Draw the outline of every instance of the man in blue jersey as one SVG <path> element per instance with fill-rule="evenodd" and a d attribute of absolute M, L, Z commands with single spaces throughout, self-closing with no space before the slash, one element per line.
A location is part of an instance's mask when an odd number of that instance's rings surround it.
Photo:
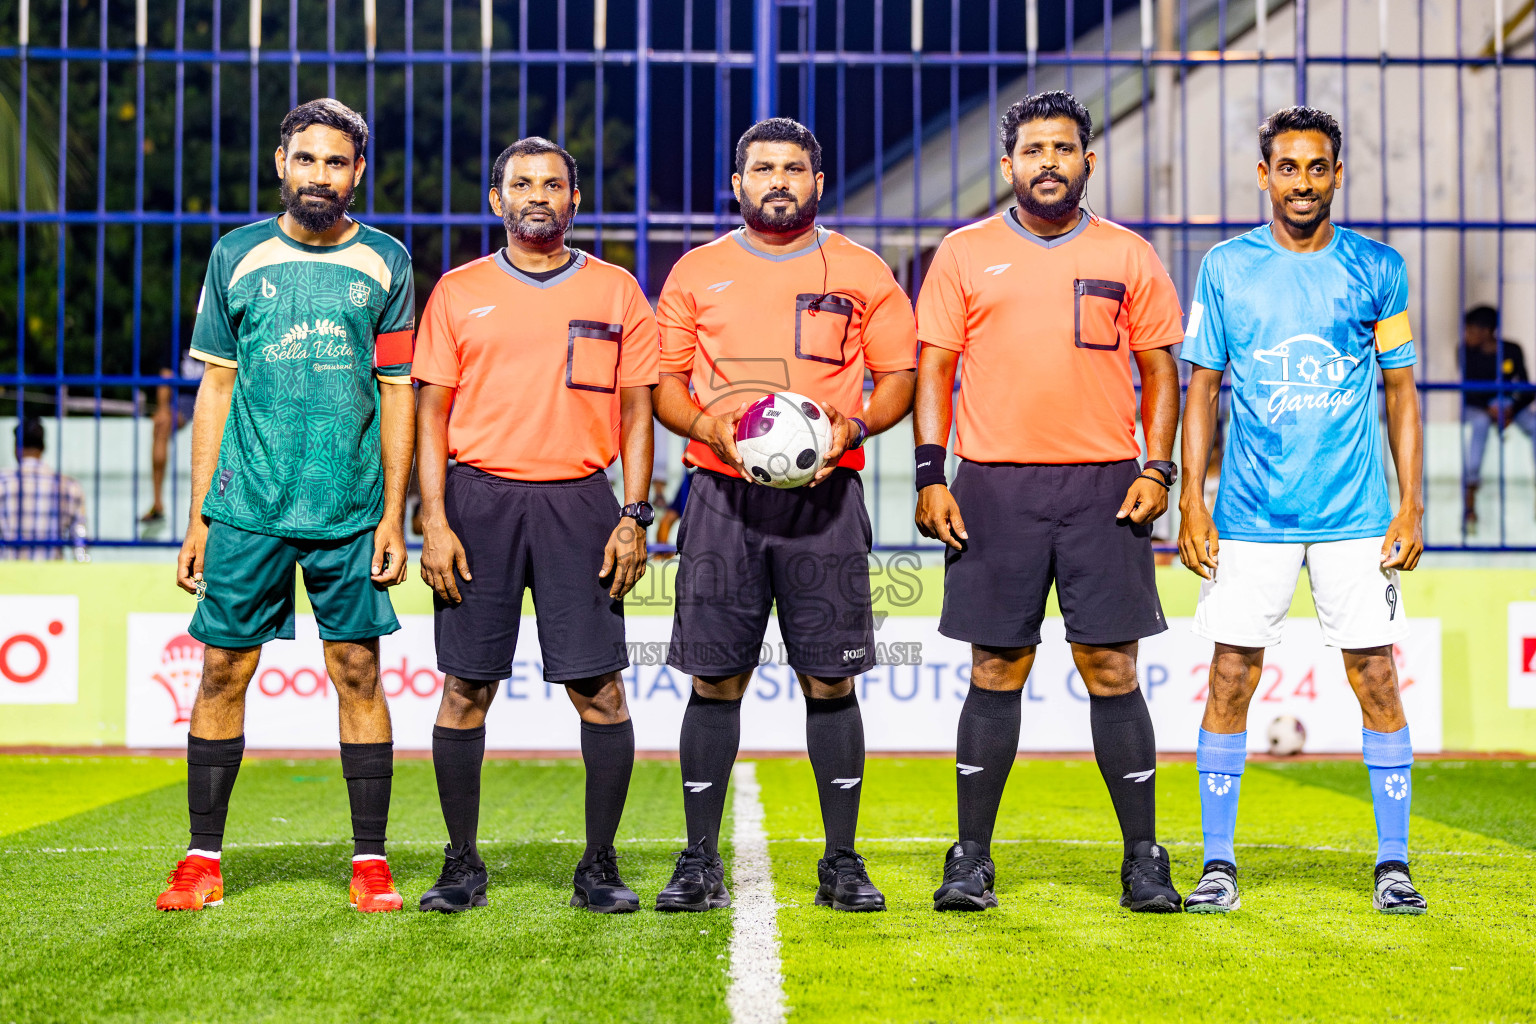
<path fill-rule="evenodd" d="M 1273 222 L 1212 248 L 1202 263 L 1181 355 L 1193 365 L 1184 422 L 1180 547 L 1183 563 L 1203 578 L 1193 631 L 1215 643 L 1197 758 L 1205 848 L 1203 877 L 1184 905 L 1189 912 L 1225 912 L 1239 907 L 1234 849 L 1237 803 L 1245 758 L 1247 710 L 1258 684 L 1266 648 L 1278 643 L 1301 566 L 1305 561 L 1325 643 L 1341 648 L 1349 683 L 1359 699 L 1378 838 L 1373 906 L 1387 913 L 1425 913 L 1427 903 L 1411 884 L 1407 862 L 1412 752 L 1391 649 L 1409 633 L 1397 572 L 1413 570 L 1422 552 L 1422 428 L 1412 368 L 1415 358 L 1407 311 L 1408 290 L 1404 260 L 1394 249 L 1330 222 L 1330 204 L 1343 179 L 1340 129 L 1332 115 L 1294 106 L 1271 115 L 1260 128 L 1259 187 L 1271 196 Z M 1223 370 L 1231 370 L 1231 418 L 1214 518 L 1205 505 L 1203 489 Z M 1382 461 L 1375 389 L 1378 366 L 1385 386 L 1389 441 L 1401 492 L 1397 513 L 1392 513 Z"/>

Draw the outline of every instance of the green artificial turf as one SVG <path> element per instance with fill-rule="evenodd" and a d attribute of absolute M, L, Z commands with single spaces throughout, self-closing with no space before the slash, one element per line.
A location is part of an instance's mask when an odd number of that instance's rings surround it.
<path fill-rule="evenodd" d="M 266 1021 L 723 1021 L 729 915 L 598 914 L 568 908 L 571 872 L 581 852 L 583 773 L 578 763 L 487 761 L 483 781 L 482 849 L 493 876 L 489 908 L 452 916 L 419 913 L 413 902 L 434 880 L 441 863 L 442 826 L 430 761 L 398 761 L 391 820 L 391 865 L 408 907 L 402 913 L 362 915 L 347 907 L 350 847 L 345 790 L 337 762 L 250 761 L 242 767 L 231 808 L 224 859 L 225 905 L 197 913 L 163 914 L 153 910 L 154 899 L 185 843 L 185 789 L 181 782 L 0 839 L 0 1021 L 243 1022 Z M 639 762 L 620 840 L 620 868 L 633 888 L 653 896 L 669 876 L 683 830 L 676 764 Z M 10 793 L 16 760 L 0 759 L 0 792 Z M 78 846 L 100 852 L 38 853 Z M 75 773 L 73 766 L 59 765 L 61 780 Z"/>
<path fill-rule="evenodd" d="M 1494 837 L 1535 850 L 1536 846 L 1536 761 L 1420 760 L 1414 767 L 1413 814 Z M 1256 766 L 1264 770 L 1280 772 L 1294 780 L 1363 798 L 1368 796 L 1368 772 L 1359 760 L 1315 762 L 1271 762 Z"/>
<path fill-rule="evenodd" d="M 185 783 L 185 763 L 180 760 L 116 757 L 62 758 L 16 756 L 0 758 L 0 795 L 0 836 L 81 812 L 174 783 Z"/>
<path fill-rule="evenodd" d="M 865 779 L 861 849 L 892 907 L 885 914 L 837 915 L 813 906 L 814 871 L 820 828 L 808 764 L 786 761 L 759 765 L 774 864 L 791 1020 L 967 1021 L 1516 1021 L 1536 1019 L 1536 914 L 1528 898 L 1535 860 L 1524 847 L 1432 820 L 1414 820 L 1414 848 L 1429 851 L 1414 858 L 1415 877 L 1431 902 L 1429 916 L 1381 916 L 1370 907 L 1375 825 L 1363 785 L 1357 798 L 1299 781 L 1308 772 L 1249 771 L 1244 778 L 1238 838 L 1243 907 L 1229 916 L 1134 915 L 1118 908 L 1120 846 L 1112 809 L 1092 761 L 1021 762 L 1013 770 L 996 835 L 997 889 L 1001 907 L 982 914 L 935 914 L 930 907 L 954 824 L 954 768 L 948 761 L 870 761 Z M 1157 775 L 1162 839 L 1170 846 L 1177 887 L 1188 893 L 1200 867 L 1198 800 L 1192 764 L 1164 764 Z M 1415 797 L 1437 807 L 1475 802 L 1482 789 L 1473 774 L 1416 772 Z M 1536 792 L 1527 787 L 1522 800 L 1527 821 L 1536 813 Z"/>
<path fill-rule="evenodd" d="M 1022 761 L 1014 767 L 997 832 L 998 911 L 936 915 L 930 905 L 954 822 L 954 771 L 951 761 L 871 759 L 866 770 L 860 847 L 892 907 L 886 914 L 845 915 L 812 906 L 821 827 L 810 769 L 803 760 L 758 762 L 772 860 L 789 1022 L 1202 1021 L 1536 1021 L 1536 911 L 1531 908 L 1536 771 L 1525 762 L 1421 762 L 1415 773 L 1414 872 L 1432 907 L 1427 917 L 1383 917 L 1369 907 L 1375 827 L 1360 765 L 1349 762 L 1253 764 L 1244 778 L 1238 845 L 1244 907 L 1230 916 L 1132 915 L 1116 906 L 1120 851 L 1113 813 L 1093 761 Z M 684 833 L 676 763 L 639 761 L 619 842 L 622 871 L 648 909 L 610 918 L 566 907 L 582 827 L 582 771 L 575 762 L 486 762 L 481 836 L 493 877 L 490 908 L 450 917 L 412 909 L 441 864 L 442 830 L 430 762 L 398 761 L 391 824 L 391 862 L 408 907 L 402 914 L 360 915 L 347 908 L 348 826 L 344 785 L 336 761 L 248 761 L 241 771 L 228 827 L 225 906 L 194 914 L 157 914 L 152 902 L 181 848 L 186 816 L 179 764 L 122 759 L 0 758 L 0 792 L 12 799 L 0 821 L 57 819 L 0 835 L 0 1022 L 491 1021 L 726 1021 L 731 913 L 667 916 L 649 910 Z M 1169 762 L 1157 774 L 1161 828 L 1181 891 L 1190 890 L 1199 868 L 1199 808 L 1192 765 Z"/>

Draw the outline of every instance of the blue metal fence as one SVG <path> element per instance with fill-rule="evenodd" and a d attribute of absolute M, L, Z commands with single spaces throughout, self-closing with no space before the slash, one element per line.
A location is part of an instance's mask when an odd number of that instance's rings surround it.
<path fill-rule="evenodd" d="M 196 386 L 178 375 L 204 261 L 219 232 L 275 210 L 270 158 L 281 113 L 303 99 L 332 94 L 364 111 L 374 128 L 358 216 L 401 236 L 414 253 L 420 302 L 442 270 L 490 250 L 499 225 L 484 201 L 491 156 L 519 135 L 548 134 L 578 154 L 586 193 L 577 242 L 632 269 L 653 297 L 677 254 L 734 226 L 730 176 L 734 139 L 752 119 L 794 115 L 817 131 L 828 154 L 823 222 L 877 248 L 913 293 L 941 234 L 1007 203 L 997 186 L 997 114 L 1024 91 L 1059 85 L 1080 92 L 1100 125 L 1097 212 L 1152 237 L 1185 295 L 1204 248 L 1268 216 L 1228 187 L 1262 114 L 1293 101 L 1337 105 L 1375 206 L 1346 189 L 1336 211 L 1346 223 L 1398 244 L 1413 265 L 1425 408 L 1444 429 L 1430 443 L 1449 483 L 1431 489 L 1430 547 L 1536 551 L 1530 501 L 1518 508 L 1531 476 L 1498 451 L 1497 528 L 1474 537 L 1460 515 L 1459 332 L 1461 311 L 1477 297 L 1505 308 L 1506 322 L 1536 325 L 1536 249 L 1536 209 L 1520 176 L 1536 75 L 1526 8 L 1489 0 L 1418 6 L 1394 0 L 1022 0 L 649 0 L 445 1 L 101 0 L 87 6 L 8 0 L 15 36 L 0 39 L 1 84 L 16 113 L 13 202 L 0 211 L 0 244 L 16 276 L 0 310 L 15 317 L 14 352 L 0 354 L 6 408 L 47 409 L 58 441 L 50 457 L 59 469 L 84 467 L 94 544 L 175 544 L 179 524 L 159 536 L 136 525 L 149 468 L 143 448 L 146 389 Z M 873 498 L 880 543 L 910 546 L 907 433 L 901 428 L 876 445 Z M 186 498 L 185 432 L 172 434 L 168 506 Z M 1447 173 L 1437 165 L 1486 142 L 1493 167 Z M 1392 153 L 1395 132 L 1417 140 L 1411 154 Z M 1444 241 L 1454 243 L 1454 269 L 1437 262 Z M 1190 108 L 1215 103 L 1216 122 Z M 1454 205 L 1435 199 L 1450 182 Z"/>

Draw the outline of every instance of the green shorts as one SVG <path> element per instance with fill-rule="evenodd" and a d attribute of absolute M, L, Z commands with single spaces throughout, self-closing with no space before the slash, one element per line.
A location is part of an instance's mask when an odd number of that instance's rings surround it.
<path fill-rule="evenodd" d="M 369 529 L 348 538 L 325 540 L 285 538 L 246 531 L 218 521 L 211 521 L 204 556 L 205 592 L 201 595 L 188 633 L 207 645 L 228 649 L 253 648 L 273 639 L 294 639 L 295 565 L 302 567 L 304 584 L 314 610 L 321 639 L 338 641 L 372 639 L 400 629 L 386 589 L 370 580 L 374 532 Z"/>

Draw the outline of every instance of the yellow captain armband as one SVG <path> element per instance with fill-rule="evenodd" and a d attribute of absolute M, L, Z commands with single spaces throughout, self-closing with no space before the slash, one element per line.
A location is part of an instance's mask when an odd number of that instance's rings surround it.
<path fill-rule="evenodd" d="M 1374 327 L 1375 345 L 1378 353 L 1387 353 L 1413 340 L 1407 311 L 1405 310 L 1397 314 L 1377 322 Z"/>

